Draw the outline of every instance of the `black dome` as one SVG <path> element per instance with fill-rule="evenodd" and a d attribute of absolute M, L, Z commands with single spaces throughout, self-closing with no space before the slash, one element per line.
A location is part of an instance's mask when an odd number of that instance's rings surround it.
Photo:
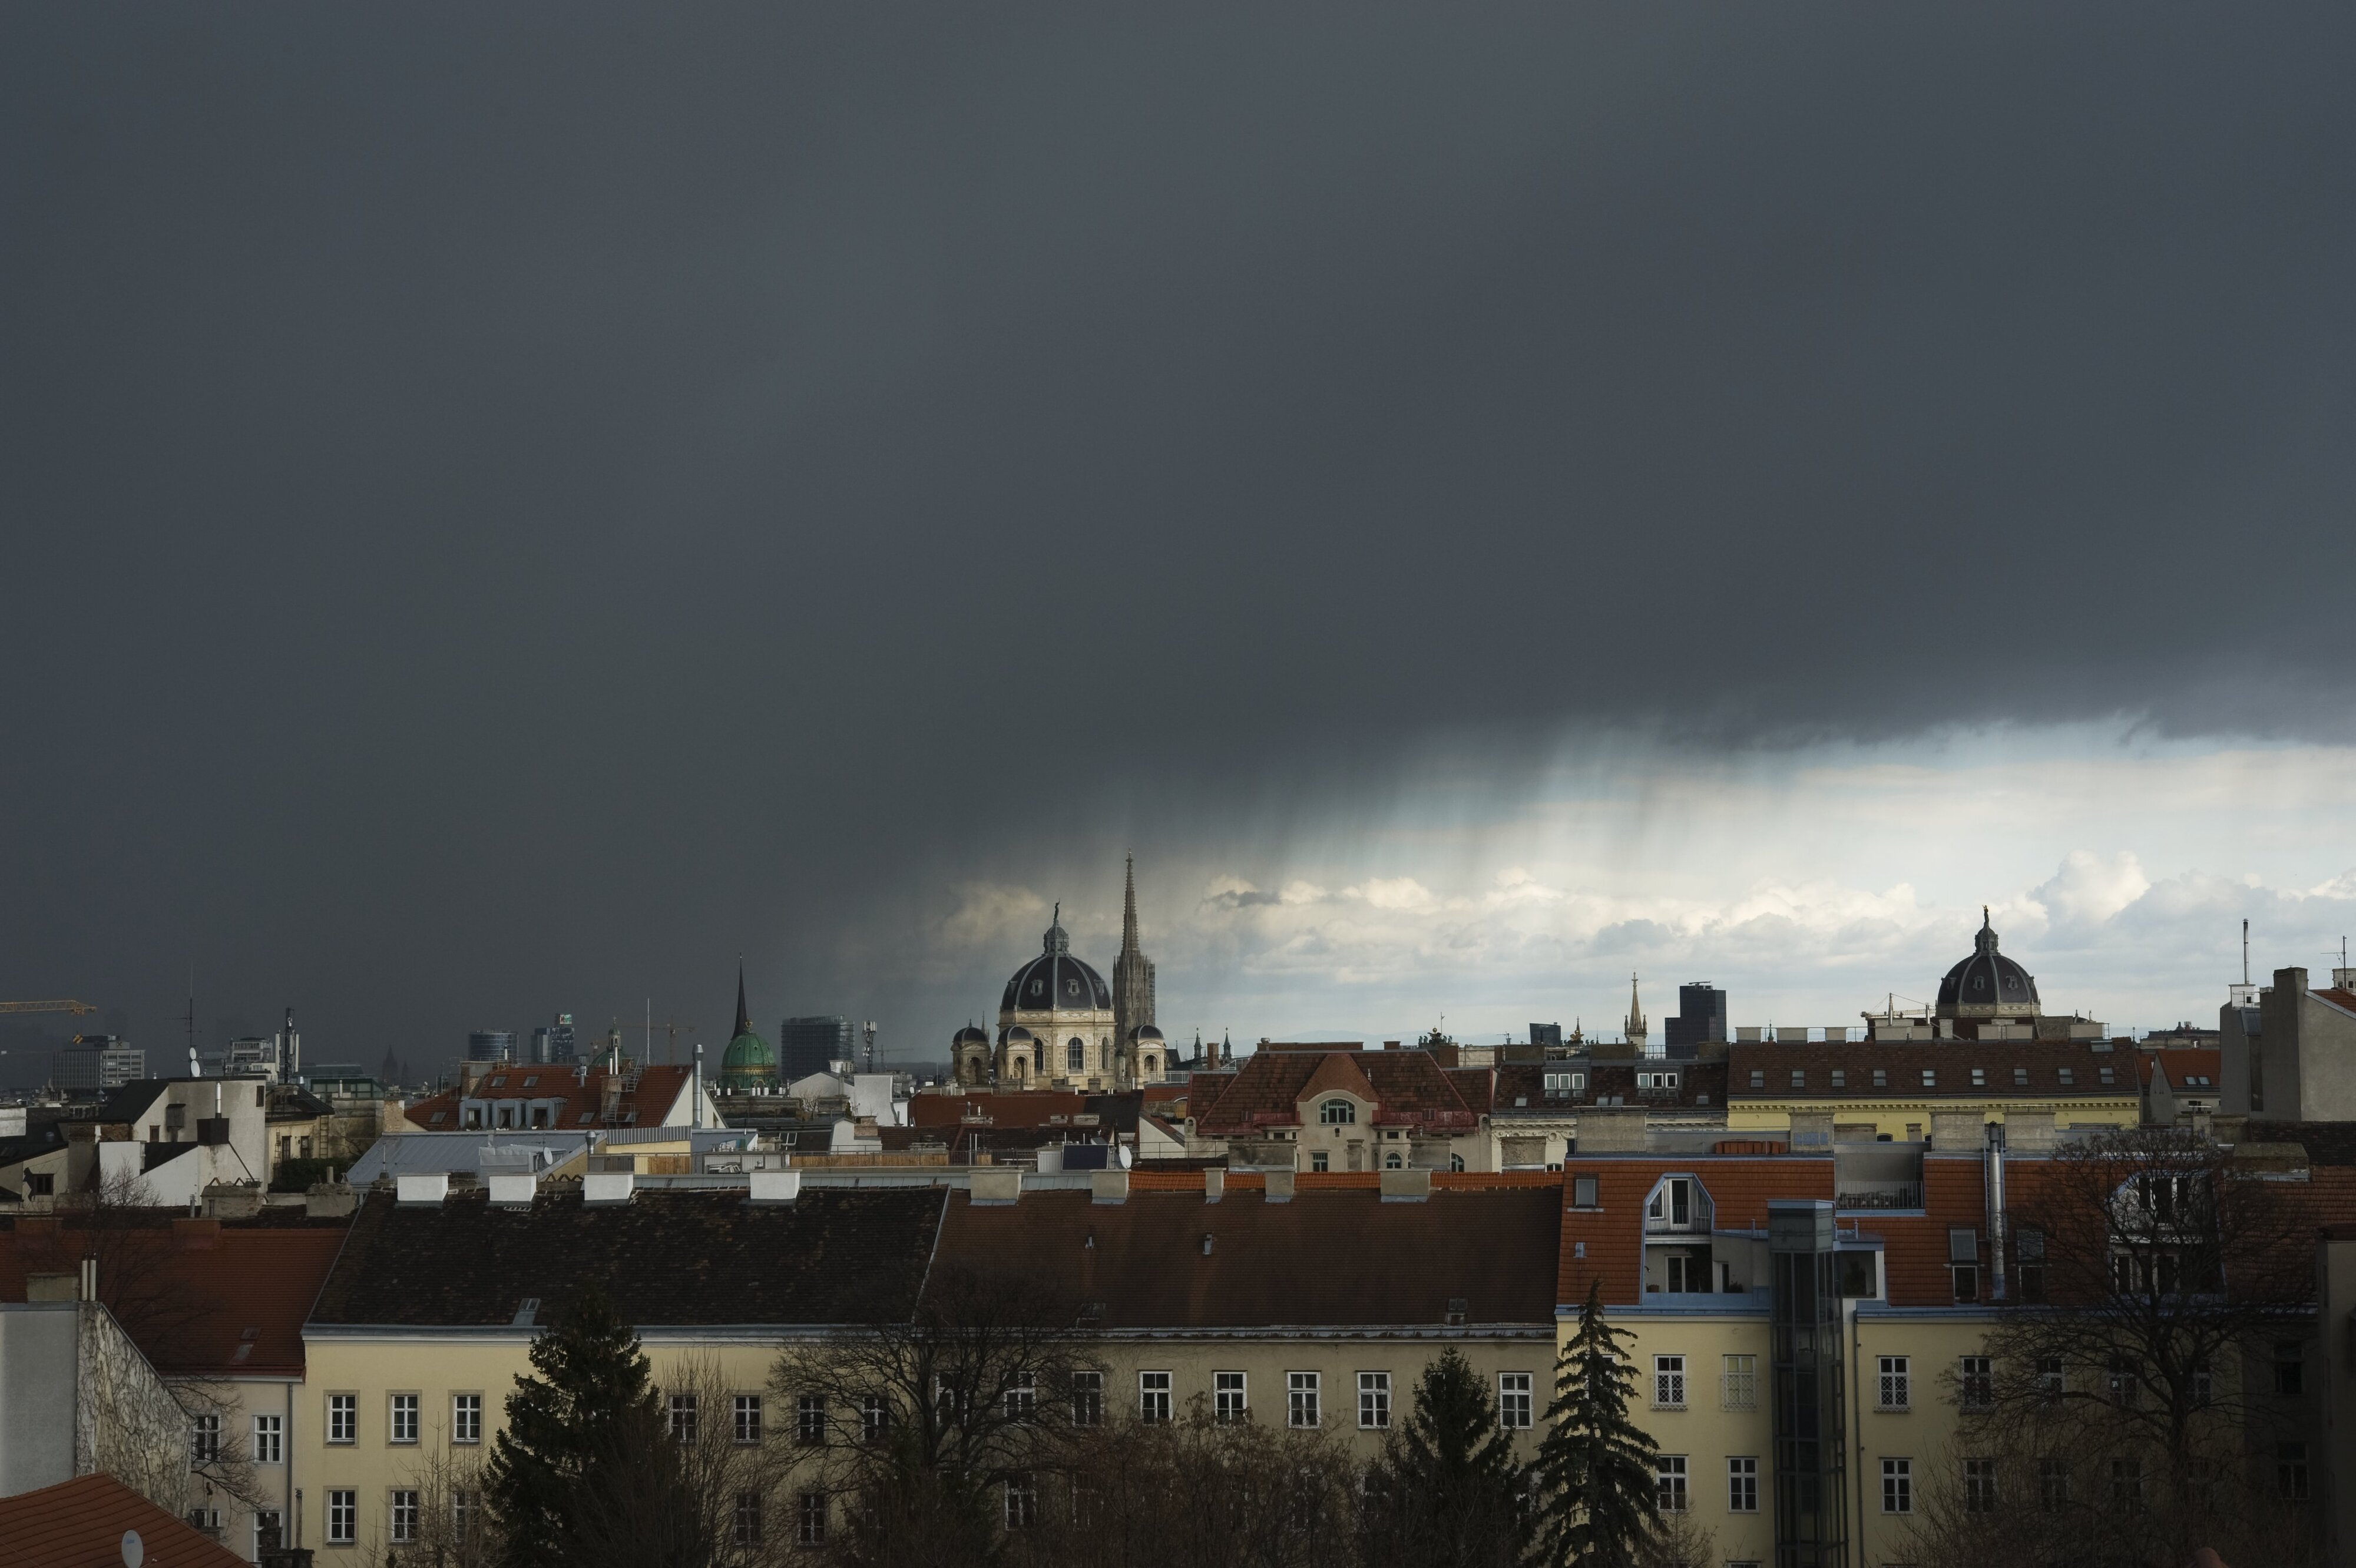
<path fill-rule="evenodd" d="M 961 1046 L 970 1043 L 989 1045 L 989 1036 L 987 1033 L 973 1026 L 969 1025 L 958 1030 L 953 1037 L 952 1046 Z"/>
<path fill-rule="evenodd" d="M 2032 976 L 2018 962 L 1997 951 L 1997 939 L 1984 912 L 1984 926 L 1976 937 L 1974 953 L 1954 965 L 1942 980 L 1937 999 L 1938 1007 L 1984 1007 L 2036 1012 L 2041 1005 Z"/>
<path fill-rule="evenodd" d="M 1109 1010 L 1112 1005 L 1110 990 L 1103 977 L 1089 965 L 1070 954 L 1068 937 L 1057 920 L 1043 937 L 1043 953 L 1016 971 L 1007 983 L 1001 1002 L 1001 1011 L 1092 1010 Z"/>

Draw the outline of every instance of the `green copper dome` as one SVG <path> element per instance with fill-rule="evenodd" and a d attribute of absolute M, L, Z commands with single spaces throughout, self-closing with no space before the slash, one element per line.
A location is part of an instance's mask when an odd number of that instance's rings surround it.
<path fill-rule="evenodd" d="M 741 1079 L 748 1086 L 758 1083 L 774 1085 L 777 1071 L 776 1058 L 772 1047 L 753 1030 L 746 1004 L 744 976 L 740 966 L 738 1006 L 734 1036 L 723 1054 L 720 1075 L 723 1085 L 732 1085 Z"/>

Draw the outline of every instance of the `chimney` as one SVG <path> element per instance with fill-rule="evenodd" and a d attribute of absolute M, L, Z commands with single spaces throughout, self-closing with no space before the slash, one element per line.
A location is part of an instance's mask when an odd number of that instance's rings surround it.
<path fill-rule="evenodd" d="M 1987 1219 L 1990 1247 L 1991 1299 L 2000 1301 L 2006 1298 L 2006 1249 L 2007 1207 L 2005 1176 L 2006 1127 L 1992 1122 L 1986 1127 L 1985 1175 Z"/>
<path fill-rule="evenodd" d="M 1264 1172 L 1265 1201 L 1271 1204 L 1290 1202 L 1294 1196 L 1296 1185 L 1296 1173 L 1289 1169 L 1271 1169 Z"/>
<path fill-rule="evenodd" d="M 87 1302 L 95 1302 L 99 1299 L 98 1280 L 99 1262 L 95 1257 L 85 1257 L 80 1263 L 80 1299 Z"/>
<path fill-rule="evenodd" d="M 1226 1171 L 1218 1168 L 1207 1168 L 1204 1171 L 1206 1203 L 1217 1203 L 1223 1198 Z"/>
<path fill-rule="evenodd" d="M 1115 1205 L 1125 1204 L 1129 1197 L 1130 1176 L 1126 1170 L 1101 1170 L 1089 1173 L 1092 1202 L 1098 1205 Z"/>
<path fill-rule="evenodd" d="M 703 1101 L 703 1067 L 704 1047 L 699 1039 L 693 1048 L 692 1093 L 691 1107 L 691 1128 L 701 1128 L 701 1114 Z"/>
<path fill-rule="evenodd" d="M 448 1196 L 449 1176 L 447 1172 L 399 1175 L 396 1179 L 396 1203 L 402 1206 L 434 1206 L 443 1203 Z"/>

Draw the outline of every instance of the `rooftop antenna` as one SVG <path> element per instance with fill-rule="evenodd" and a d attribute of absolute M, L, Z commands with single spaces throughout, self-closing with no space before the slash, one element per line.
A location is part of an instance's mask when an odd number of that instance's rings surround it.
<path fill-rule="evenodd" d="M 2242 951 L 2243 984 L 2246 987 L 2249 983 L 2249 921 L 2245 917 L 2242 923 Z"/>
<path fill-rule="evenodd" d="M 201 1077 L 194 1035 L 193 984 L 193 963 L 189 968 L 187 999 L 185 1016 L 187 1049 L 191 1077 Z"/>

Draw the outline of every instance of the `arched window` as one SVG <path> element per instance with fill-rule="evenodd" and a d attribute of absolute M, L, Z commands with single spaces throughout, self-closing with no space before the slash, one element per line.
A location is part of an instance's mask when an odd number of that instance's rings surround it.
<path fill-rule="evenodd" d="M 1355 1123 L 1355 1107 L 1352 1101 L 1342 1099 L 1332 1099 L 1322 1103 L 1318 1118 L 1323 1125 L 1347 1125 Z"/>
<path fill-rule="evenodd" d="M 1452 1154 L 1450 1157 L 1450 1168 L 1451 1172 L 1461 1173 L 1465 1170 L 1465 1163 L 1462 1155 Z"/>
<path fill-rule="evenodd" d="M 1067 1069 L 1070 1073 L 1077 1074 L 1085 1072 L 1087 1060 L 1085 1044 L 1079 1037 L 1073 1037 L 1067 1043 Z"/>
<path fill-rule="evenodd" d="M 1398 1169 L 1403 1168 L 1403 1159 L 1399 1154 L 1393 1152 L 1387 1155 L 1385 1161 L 1385 1167 L 1388 1169 Z"/>
<path fill-rule="evenodd" d="M 1158 1058 L 1150 1054 L 1143 1058 L 1141 1069 L 1144 1073 L 1151 1074 L 1158 1072 Z"/>

